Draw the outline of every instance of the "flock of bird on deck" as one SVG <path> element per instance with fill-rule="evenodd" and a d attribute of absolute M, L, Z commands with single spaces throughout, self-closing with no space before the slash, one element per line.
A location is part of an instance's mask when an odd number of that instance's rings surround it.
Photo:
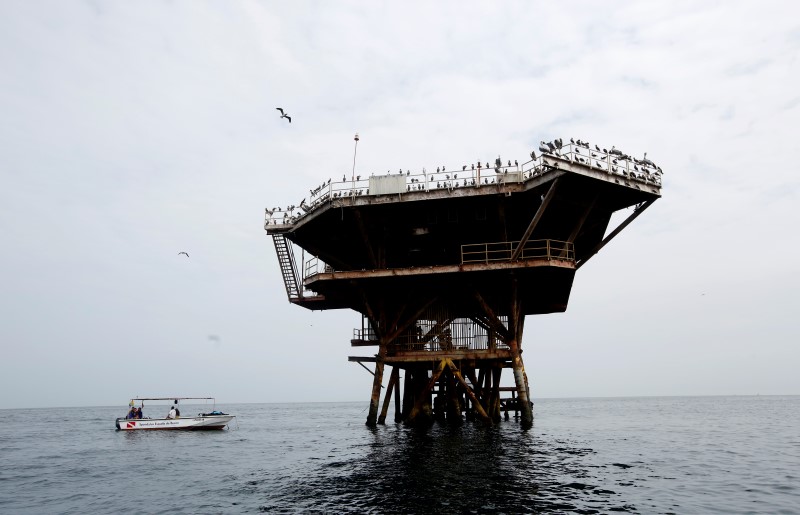
<path fill-rule="evenodd" d="M 541 156 L 537 157 L 536 152 L 530 151 L 531 163 L 540 158 L 541 163 L 522 173 L 522 181 L 535 177 L 546 171 L 559 168 L 558 160 L 546 161 L 545 156 L 554 156 L 614 174 L 624 176 L 623 180 L 632 179 L 660 186 L 662 170 L 644 154 L 642 159 L 633 158 L 612 146 L 610 151 L 595 145 L 594 151 L 587 142 L 570 138 L 570 143 L 566 148 L 561 138 L 549 142 L 541 141 L 538 148 Z M 428 176 L 424 168 L 422 174 L 426 179 L 411 178 L 406 191 L 441 189 L 445 188 L 449 190 L 461 187 L 476 186 L 480 181 L 481 169 L 491 170 L 488 160 L 484 165 L 479 160 L 476 164 L 461 166 L 461 173 L 467 172 L 471 177 L 458 179 L 458 173 L 447 173 L 445 166 L 437 167 L 438 181 L 435 175 Z M 312 205 L 307 204 L 305 197 L 298 205 L 288 205 L 285 210 L 280 207 L 265 210 L 268 225 L 296 221 L 302 214 L 294 214 L 295 210 L 300 209 L 307 214 L 318 205 L 332 198 L 351 197 L 369 194 L 369 189 L 346 188 L 341 191 L 328 192 L 314 199 L 321 191 L 329 189 L 332 179 L 328 179 L 317 187 L 309 190 Z M 493 169 L 496 174 L 507 174 L 511 168 L 519 172 L 520 165 L 517 160 L 504 166 L 498 155 Z M 483 177 L 483 184 L 488 185 L 498 182 L 495 178 Z M 399 169 L 398 175 L 410 176 L 412 171 Z M 275 108 L 281 112 L 281 118 L 292 119 L 280 108 Z M 354 186 L 356 181 L 361 181 L 361 174 L 350 179 Z M 273 218 L 275 212 L 283 212 L 283 219 Z M 341 183 L 345 184 L 349 181 L 344 174 Z M 586 149 L 585 158 L 581 148 Z M 387 171 L 386 175 L 391 175 L 391 171 Z M 477 169 L 477 177 L 473 175 Z"/>
<path fill-rule="evenodd" d="M 647 153 L 645 152 L 642 159 L 633 158 L 612 146 L 610 151 L 595 144 L 592 151 L 589 142 L 571 139 L 567 154 L 571 154 L 574 161 L 612 173 L 660 185 L 660 177 L 663 171 L 655 163 L 647 158 Z M 539 152 L 562 157 L 563 140 L 557 139 L 552 142 L 541 141 L 539 145 Z M 584 158 L 579 148 L 588 150 L 588 157 Z M 535 152 L 531 152 L 531 159 L 536 160 Z M 633 162 L 632 169 L 626 165 Z"/>

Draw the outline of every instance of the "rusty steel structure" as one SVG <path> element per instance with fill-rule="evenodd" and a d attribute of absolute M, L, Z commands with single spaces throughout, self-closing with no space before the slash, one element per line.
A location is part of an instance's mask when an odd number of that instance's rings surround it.
<path fill-rule="evenodd" d="M 351 309 L 361 314 L 361 326 L 354 329 L 351 346 L 377 348 L 373 355 L 349 357 L 352 361 L 374 365 L 367 425 L 384 424 L 393 396 L 395 422 L 419 423 L 437 419 L 459 423 L 464 415 L 492 425 L 511 409 L 519 415 L 522 428 L 531 428 L 533 415 L 528 382 L 522 358 L 522 335 L 526 316 L 566 311 L 575 272 L 661 195 L 661 170 L 648 160 L 637 160 L 618 152 L 593 151 L 584 143 L 557 143 L 539 147 L 547 151 L 524 163 L 483 162 L 454 171 L 399 172 L 365 178 L 358 176 L 323 183 L 298 205 L 266 210 L 265 229 L 273 239 L 289 302 L 311 310 Z M 617 228 L 608 231 L 612 213 L 631 207 L 635 208 Z M 502 370 L 511 369 L 515 387 L 500 387 Z M 296 248 L 302 249 L 301 264 L 296 263 Z M 391 368 L 387 385 L 383 385 L 387 365 Z"/>

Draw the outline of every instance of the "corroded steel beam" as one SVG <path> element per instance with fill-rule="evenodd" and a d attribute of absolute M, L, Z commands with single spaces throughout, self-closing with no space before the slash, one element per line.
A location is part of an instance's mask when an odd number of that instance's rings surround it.
<path fill-rule="evenodd" d="M 372 346 L 376 346 L 380 344 L 380 340 L 373 340 L 355 339 L 351 339 L 351 346 L 353 347 Z"/>
<path fill-rule="evenodd" d="M 538 223 L 542 217 L 550 202 L 554 196 L 559 179 L 557 177 L 551 184 L 539 207 L 520 240 L 511 257 L 511 261 L 517 261 L 524 247 Z"/>
<path fill-rule="evenodd" d="M 508 342 L 509 346 L 513 355 L 512 368 L 517 389 L 522 416 L 521 417 L 521 425 L 522 429 L 530 429 L 533 423 L 532 412 L 529 400 L 527 379 L 525 374 L 524 365 L 521 358 L 517 341 L 515 339 Z"/>
<path fill-rule="evenodd" d="M 386 337 L 387 343 L 390 343 L 406 330 L 411 324 L 415 323 L 419 316 L 423 314 L 435 301 L 437 297 L 434 297 L 423 303 L 423 305 L 410 317 L 406 319 L 403 323 L 398 326 L 396 330 L 391 333 Z"/>
<path fill-rule="evenodd" d="M 349 362 L 355 362 L 359 363 L 364 362 L 375 362 L 377 361 L 377 357 L 373 356 L 349 356 L 348 359 Z M 370 373 L 372 373 L 371 370 Z"/>
<path fill-rule="evenodd" d="M 383 362 L 393 364 L 407 362 L 428 362 L 446 357 L 456 360 L 505 360 L 509 361 L 512 359 L 511 352 L 505 349 L 497 349 L 493 351 L 479 350 L 464 350 L 455 349 L 447 351 L 397 351 L 388 353 Z M 370 361 L 375 361 L 376 358 L 358 358 L 358 360 Z M 350 358 L 351 362 L 357 360 Z"/>
<path fill-rule="evenodd" d="M 386 388 L 386 392 L 382 408 L 381 413 L 378 419 L 378 424 L 385 424 L 385 422 L 389 406 L 395 386 L 399 379 L 399 367 L 393 367 L 389 382 Z"/>
<path fill-rule="evenodd" d="M 379 265 L 372 247 L 369 241 L 369 236 L 364 223 L 363 218 L 359 209 L 354 209 L 354 215 L 355 221 L 361 235 L 363 243 L 367 251 L 369 260 L 374 268 L 378 268 Z"/>
<path fill-rule="evenodd" d="M 629 224 L 650 206 L 657 199 L 651 199 L 634 209 L 634 212 L 613 231 L 590 251 L 587 253 L 586 257 L 580 260 L 575 267 L 576 270 L 585 264 L 591 257 L 597 253 L 610 241 Z"/>
<path fill-rule="evenodd" d="M 552 258 L 553 259 L 537 259 L 519 260 L 515 262 L 474 263 L 455 265 L 423 266 L 423 267 L 388 269 L 325 272 L 312 275 L 304 280 L 304 286 L 309 287 L 318 281 L 331 280 L 364 279 L 391 277 L 420 276 L 442 274 L 516 269 L 542 267 L 553 267 L 571 269 L 575 268 L 573 260 Z"/>
<path fill-rule="evenodd" d="M 474 296 L 484 313 L 487 321 L 497 333 L 499 333 L 503 340 L 508 340 L 511 336 L 508 329 L 506 328 L 495 314 L 491 307 L 486 302 L 478 291 L 474 291 Z"/>
<path fill-rule="evenodd" d="M 401 403 L 400 392 L 399 367 L 394 367 L 398 374 L 394 385 L 395 407 L 395 415 L 394 417 L 395 423 L 400 423 L 402 420 Z"/>
<path fill-rule="evenodd" d="M 569 243 L 574 243 L 575 239 L 576 239 L 589 215 L 593 209 L 599 197 L 600 196 L 596 194 L 592 199 L 586 206 L 581 216 L 575 225 L 572 232 L 566 241 Z M 562 254 L 567 251 L 566 246 L 562 253 Z"/>
<path fill-rule="evenodd" d="M 447 365 L 450 369 L 452 374 L 464 389 L 471 401 L 480 419 L 488 425 L 492 425 L 491 419 L 481 405 L 473 390 L 466 382 L 454 362 L 448 358 L 447 360 Z"/>
<path fill-rule="evenodd" d="M 419 392 L 417 392 L 418 397 L 408 417 L 409 422 L 413 422 L 421 410 L 426 396 L 431 390 L 447 365 L 446 359 L 442 359 L 432 374 L 424 388 Z"/>
<path fill-rule="evenodd" d="M 383 388 L 382 383 L 384 367 L 384 361 L 381 359 L 385 352 L 386 345 L 381 345 L 381 349 L 375 364 L 375 371 L 374 375 L 372 393 L 370 401 L 368 417 L 367 418 L 366 425 L 371 426 L 375 426 L 377 421 L 377 416 L 378 406 L 381 388 Z"/>

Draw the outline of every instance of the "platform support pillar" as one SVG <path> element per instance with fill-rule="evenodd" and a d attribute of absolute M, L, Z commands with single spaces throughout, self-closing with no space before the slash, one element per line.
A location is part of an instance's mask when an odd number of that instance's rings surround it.
<path fill-rule="evenodd" d="M 399 368 L 393 367 L 388 386 L 387 386 L 382 409 L 379 417 L 378 418 L 378 424 L 385 425 L 386 418 L 393 393 L 395 389 L 396 383 L 399 379 Z"/>
<path fill-rule="evenodd" d="M 384 365 L 384 360 L 386 353 L 386 344 L 381 341 L 380 349 L 376 363 L 371 397 L 366 425 L 374 428 L 377 424 L 380 395 L 382 384 Z"/>
<path fill-rule="evenodd" d="M 525 375 L 524 367 L 516 340 L 508 341 L 512 354 L 512 366 L 521 414 L 521 425 L 522 429 L 529 429 L 532 427 L 533 419 L 532 409 L 530 403 L 528 391 L 528 387 Z"/>
<path fill-rule="evenodd" d="M 394 396 L 395 398 L 395 409 L 394 420 L 396 424 L 402 422 L 401 398 L 400 385 L 399 368 L 398 373 L 397 379 L 394 386 L 395 386 Z M 406 371 L 406 379 L 408 375 Z"/>

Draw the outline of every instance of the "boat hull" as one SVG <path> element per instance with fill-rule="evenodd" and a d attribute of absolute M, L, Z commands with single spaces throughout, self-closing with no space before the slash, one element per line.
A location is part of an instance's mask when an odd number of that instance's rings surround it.
<path fill-rule="evenodd" d="M 208 416 L 184 417 L 173 419 L 130 419 L 120 418 L 116 419 L 116 428 L 119 430 L 131 431 L 132 430 L 220 430 L 226 427 L 227 425 L 235 416 L 231 415 L 210 415 Z"/>

